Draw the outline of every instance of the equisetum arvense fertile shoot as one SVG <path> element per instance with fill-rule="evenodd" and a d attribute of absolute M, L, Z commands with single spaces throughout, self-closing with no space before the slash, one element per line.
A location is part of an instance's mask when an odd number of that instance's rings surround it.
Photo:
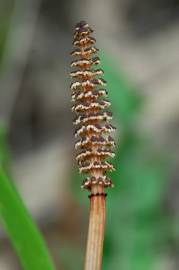
<path fill-rule="evenodd" d="M 71 54 L 74 58 L 71 64 L 73 70 L 70 74 L 73 80 L 71 87 L 73 104 L 72 109 L 76 114 L 76 117 L 73 124 L 76 125 L 75 136 L 77 140 L 75 144 L 75 148 L 77 152 L 76 159 L 78 163 L 80 173 L 88 175 L 82 184 L 82 187 L 90 191 L 91 191 L 93 186 L 98 185 L 102 187 L 110 187 L 113 185 L 111 179 L 106 176 L 106 172 L 115 170 L 113 166 L 107 159 L 114 157 L 114 153 L 112 150 L 115 144 L 113 139 L 109 134 L 116 129 L 109 122 L 112 118 L 112 113 L 107 109 L 110 107 L 110 103 L 106 98 L 108 94 L 107 90 L 105 89 L 106 81 L 101 77 L 104 73 L 101 68 L 93 68 L 100 64 L 100 59 L 96 56 L 98 49 L 94 46 L 96 41 L 91 35 L 93 31 L 84 20 L 77 24 L 75 28 L 73 45 L 75 50 Z"/>

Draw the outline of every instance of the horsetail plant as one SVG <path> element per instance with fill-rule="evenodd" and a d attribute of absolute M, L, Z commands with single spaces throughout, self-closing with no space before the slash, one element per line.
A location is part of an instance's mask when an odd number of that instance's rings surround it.
<path fill-rule="evenodd" d="M 90 212 L 87 245 L 84 270 L 101 270 L 104 237 L 105 219 L 105 201 L 106 195 L 105 188 L 113 186 L 111 179 L 106 176 L 106 172 L 115 170 L 112 164 L 105 159 L 114 157 L 114 154 L 111 149 L 115 144 L 114 139 L 108 134 L 116 129 L 108 123 L 112 118 L 112 113 L 106 110 L 110 106 L 110 102 L 105 98 L 108 94 L 106 90 L 102 87 L 106 86 L 106 81 L 100 77 L 104 73 L 102 69 L 94 69 L 93 66 L 101 63 L 99 57 L 93 57 L 99 50 L 94 46 L 96 39 L 90 36 L 93 31 L 85 21 L 82 21 L 77 24 L 75 28 L 73 45 L 75 48 L 71 55 L 76 58 L 72 61 L 71 66 L 74 70 L 70 74 L 74 81 L 71 85 L 73 106 L 72 109 L 77 115 L 73 125 L 77 126 L 74 137 L 79 138 L 75 144 L 75 148 L 77 151 L 76 159 L 78 163 L 80 173 L 87 174 L 87 178 L 82 182 L 82 188 L 87 189 L 90 193 Z"/>

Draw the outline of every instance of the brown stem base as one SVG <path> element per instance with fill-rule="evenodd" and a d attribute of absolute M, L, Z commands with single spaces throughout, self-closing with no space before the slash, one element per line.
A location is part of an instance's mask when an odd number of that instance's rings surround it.
<path fill-rule="evenodd" d="M 106 206 L 104 188 L 98 185 L 93 187 L 92 188 L 90 198 L 90 209 L 89 226 L 88 233 L 87 246 L 86 253 L 84 270 L 101 270 L 102 260 L 103 248 L 104 236 L 105 222 Z"/>

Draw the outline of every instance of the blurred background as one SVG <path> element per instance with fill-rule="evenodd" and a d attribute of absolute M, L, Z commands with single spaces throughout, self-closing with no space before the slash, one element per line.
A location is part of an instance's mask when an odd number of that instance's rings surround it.
<path fill-rule="evenodd" d="M 108 191 L 107 204 L 107 218 L 103 265 L 103 269 L 130 270 L 173 270 L 179 268 L 179 168 L 179 77 L 178 73 L 179 65 L 179 0 L 97 0 L 86 1 L 30 0 L 0 0 L 0 154 L 6 161 L 15 184 L 30 211 L 44 235 L 57 268 L 63 270 L 73 270 L 82 269 L 88 225 L 88 205 L 87 192 L 80 190 L 82 176 L 79 176 L 74 158 L 74 142 L 72 120 L 74 116 L 71 112 L 70 80 L 69 76 L 71 59 L 69 53 L 72 49 L 72 37 L 74 25 L 81 20 L 86 20 L 95 31 L 94 35 L 97 40 L 96 47 L 100 48 L 101 66 L 105 72 L 105 78 L 108 83 L 109 98 L 112 103 L 111 109 L 114 115 L 113 124 L 118 127 L 114 136 L 117 144 L 115 163 L 116 172 L 111 175 L 116 187 Z M 22 269 L 4 230 L 0 227 L 0 270 Z"/>

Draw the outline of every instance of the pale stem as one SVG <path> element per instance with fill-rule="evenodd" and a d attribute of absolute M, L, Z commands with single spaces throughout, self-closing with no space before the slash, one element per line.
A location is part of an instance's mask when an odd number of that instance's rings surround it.
<path fill-rule="evenodd" d="M 104 236 L 105 222 L 105 211 L 106 213 L 105 204 L 105 197 L 103 196 L 92 196 L 90 199 L 90 209 L 89 224 L 88 233 L 87 246 L 86 253 L 84 270 L 101 270 L 102 261 L 103 249 Z M 91 193 L 94 194 L 99 193 L 103 193 L 105 188 L 99 185 L 97 185 L 92 187 Z"/>

